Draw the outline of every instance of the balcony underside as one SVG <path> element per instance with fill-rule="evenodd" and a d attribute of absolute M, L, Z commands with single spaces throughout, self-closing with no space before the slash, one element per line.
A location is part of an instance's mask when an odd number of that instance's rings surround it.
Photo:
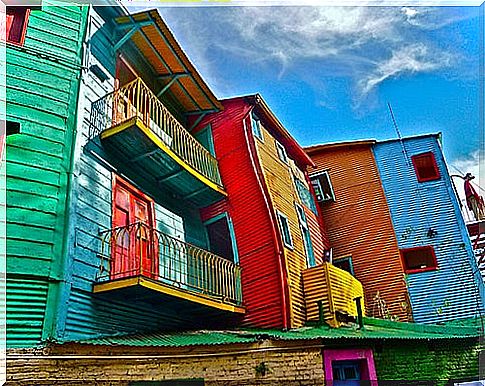
<path fill-rule="evenodd" d="M 103 144 L 109 152 L 120 158 L 121 162 L 131 166 L 138 173 L 143 174 L 150 179 L 154 180 L 160 186 L 176 194 L 180 199 L 187 200 L 199 207 L 204 207 L 220 200 L 227 195 L 222 187 L 207 178 L 188 164 L 170 149 L 169 138 L 162 139 L 154 133 L 138 118 L 135 117 L 127 121 L 103 131 L 100 136 Z"/>
<path fill-rule="evenodd" d="M 192 317 L 198 314 L 202 317 L 205 315 L 211 317 L 235 314 L 243 315 L 246 312 L 244 307 L 225 302 L 215 297 L 177 287 L 157 281 L 151 279 L 143 276 L 138 276 L 134 277 L 122 278 L 106 282 L 98 283 L 94 284 L 93 292 L 98 294 L 105 293 L 112 297 L 123 299 L 136 299 L 136 301 L 145 301 L 157 305 L 162 306 L 167 309 L 176 310 L 178 314 L 186 312 Z"/>

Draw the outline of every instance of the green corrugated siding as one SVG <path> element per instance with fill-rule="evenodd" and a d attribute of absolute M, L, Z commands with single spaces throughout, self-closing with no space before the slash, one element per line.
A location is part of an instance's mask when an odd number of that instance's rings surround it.
<path fill-rule="evenodd" d="M 52 319 L 47 311 L 49 302 L 57 296 L 59 282 L 62 278 L 63 244 L 68 177 L 72 139 L 76 124 L 76 115 L 81 59 L 81 51 L 86 22 L 87 8 L 74 6 L 64 7 L 49 6 L 44 1 L 42 10 L 32 11 L 28 23 L 26 39 L 23 48 L 8 44 L 6 52 L 7 70 L 7 119 L 21 123 L 21 133 L 7 137 L 7 312 L 7 345 L 11 347 L 35 345 L 44 339 L 52 336 Z"/>
<path fill-rule="evenodd" d="M 47 297 L 47 289 L 48 285 L 45 280 L 34 280 L 19 277 L 21 278 L 7 278 L 7 292 L 9 295 L 7 303 L 7 318 L 6 322 L 8 339 L 9 346 L 32 346 L 37 344 L 41 339 L 42 330 L 44 315 L 44 309 Z"/>

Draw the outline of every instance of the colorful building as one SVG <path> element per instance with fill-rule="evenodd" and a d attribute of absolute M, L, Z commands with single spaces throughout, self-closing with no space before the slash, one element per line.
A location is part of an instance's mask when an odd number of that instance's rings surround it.
<path fill-rule="evenodd" d="M 61 295 L 64 284 L 65 261 L 68 254 L 70 192 L 73 182 L 73 151 L 76 139 L 77 109 L 82 63 L 81 59 L 87 19 L 87 7 L 59 7 L 44 1 L 42 7 L 6 7 L 6 67 L 7 81 L 6 99 L 7 231 L 7 346 L 29 346 L 54 337 L 57 320 L 56 305 Z"/>
<path fill-rule="evenodd" d="M 263 327 L 276 327 L 289 328 L 302 326 L 306 319 L 305 298 L 303 288 L 302 270 L 322 264 L 325 250 L 329 248 L 322 231 L 319 215 L 308 178 L 307 167 L 313 164 L 301 147 L 290 135 L 259 95 L 222 100 L 223 110 L 209 115 L 201 121 L 194 131 L 208 130 L 212 132 L 214 149 L 218 160 L 222 178 L 228 197 L 224 200 L 202 210 L 203 219 L 227 213 L 232 220 L 239 253 L 239 260 L 242 271 L 242 283 L 246 313 L 243 325 Z"/>
<path fill-rule="evenodd" d="M 177 330 L 229 326 L 237 322 L 245 312 L 242 297 L 237 245 L 230 235 L 230 217 L 217 224 L 213 218 L 201 219 L 200 209 L 227 196 L 210 143 L 210 133 L 199 141 L 190 132 L 189 117 L 198 117 L 209 111 L 218 111 L 222 106 L 194 68 L 156 11 L 125 15 L 122 8 L 106 7 L 90 11 L 90 43 L 81 90 L 83 117 L 79 122 L 79 133 L 75 153 L 75 182 L 71 207 L 70 248 L 65 290 L 57 311 L 61 315 L 56 338 L 64 340 L 146 331 Z"/>
<path fill-rule="evenodd" d="M 363 285 L 366 296 L 366 307 L 369 315 L 386 318 L 390 317 L 424 323 L 433 323 L 480 316 L 484 306 L 484 288 L 474 259 L 471 245 L 446 166 L 441 149 L 439 135 L 424 135 L 401 140 L 381 141 L 359 141 L 310 147 L 307 151 L 317 166 L 311 176 L 325 221 L 330 244 L 333 249 L 332 258 L 335 265 L 350 270 Z"/>
<path fill-rule="evenodd" d="M 16 8 L 8 11 L 7 73 L 8 77 L 7 198 L 8 233 L 7 336 L 11 382 L 31 385 L 42 381 L 101 384 L 173 381 L 190 378 L 190 384 L 216 384 L 225 375 L 233 384 L 294 382 L 298 384 L 340 380 L 425 379 L 442 371 L 438 379 L 475 378 L 475 363 L 458 365 L 458 361 L 476 361 L 478 328 L 411 325 L 362 317 L 363 313 L 384 317 L 395 315 L 401 319 L 431 321 L 429 302 L 451 301 L 452 314 L 443 306 L 434 321 L 474 316 L 471 301 L 479 299 L 469 270 L 467 245 L 459 253 L 461 222 L 454 228 L 442 218 L 424 231 L 436 244 L 421 245 L 422 223 L 413 223 L 412 231 L 403 227 L 405 215 L 396 210 L 399 192 L 386 178 L 388 157 L 384 144 L 369 142 L 314 147 L 308 156 L 258 94 L 219 101 L 195 69 L 156 10 L 130 14 L 122 7 L 50 7 L 45 4 L 39 9 Z M 421 183 L 438 190 L 429 195 L 446 201 L 449 185 L 433 177 L 447 175 L 439 148 L 413 153 L 423 141 L 407 148 Z M 449 248 L 470 292 L 459 295 L 463 304 L 458 311 L 454 296 L 459 293 L 456 283 L 449 284 L 450 299 L 435 296 L 450 271 L 446 261 Z M 422 296 L 422 282 L 410 276 L 426 274 L 432 290 L 427 298 Z M 413 367 L 417 375 L 409 375 L 413 358 L 420 358 L 436 370 Z M 409 174 L 396 154 L 394 170 Z M 433 170 L 422 161 L 434 152 Z M 423 349 L 423 341 L 444 343 L 438 351 L 433 344 Z M 332 186 L 335 170 L 343 181 Z M 455 210 L 451 198 L 442 208 Z M 335 152 L 331 169 L 324 162 Z M 402 373 L 390 373 L 400 362 Z M 450 244 L 437 243 L 442 234 Z M 426 259 L 432 246 L 434 260 Z M 367 234 L 355 231 L 365 225 Z M 369 241 L 374 249 L 364 249 Z"/>
<path fill-rule="evenodd" d="M 479 326 L 431 326 L 364 318 L 364 329 L 347 326 L 336 329 L 324 325 L 284 331 L 272 329 L 250 329 L 234 331 L 201 331 L 172 334 L 142 334 L 89 340 L 49 346 L 40 354 L 31 353 L 18 358 L 29 360 L 7 362 L 7 380 L 18 385 L 53 384 L 86 385 L 162 385 L 198 386 L 233 385 L 311 385 L 369 384 L 431 385 L 442 386 L 478 380 L 480 346 L 478 340 Z M 94 355 L 98 360 L 89 360 Z"/>

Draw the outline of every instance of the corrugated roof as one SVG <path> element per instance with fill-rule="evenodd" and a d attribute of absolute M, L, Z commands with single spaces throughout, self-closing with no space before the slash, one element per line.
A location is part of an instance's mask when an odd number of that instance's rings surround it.
<path fill-rule="evenodd" d="M 411 323 L 394 322 L 390 321 L 370 318 L 364 318 L 365 327 L 361 331 L 356 326 L 336 328 L 331 328 L 327 325 L 307 327 L 286 331 L 267 329 L 249 329 L 226 331 L 202 331 L 168 334 L 161 333 L 155 334 L 142 334 L 85 340 L 75 342 L 82 344 L 115 346 L 158 347 L 183 347 L 201 345 L 218 345 L 244 343 L 252 343 L 262 340 L 278 340 L 289 341 L 323 339 L 368 339 L 379 340 L 384 339 L 407 340 L 461 339 L 479 338 L 480 332 L 476 325 L 467 324 L 466 326 L 452 325 L 426 325 Z"/>

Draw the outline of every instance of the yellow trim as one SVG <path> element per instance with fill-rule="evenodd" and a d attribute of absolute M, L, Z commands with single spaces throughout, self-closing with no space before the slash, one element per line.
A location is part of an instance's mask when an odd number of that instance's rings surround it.
<path fill-rule="evenodd" d="M 100 136 L 102 140 L 119 133 L 135 125 L 151 140 L 162 150 L 166 153 L 178 164 L 188 172 L 205 184 L 222 195 L 227 196 L 227 193 L 219 186 L 211 181 L 189 165 L 184 161 L 158 138 L 139 118 L 135 117 L 128 121 L 116 126 L 103 131 Z"/>
<path fill-rule="evenodd" d="M 225 303 L 212 299 L 206 295 L 194 293 L 186 290 L 175 288 L 167 284 L 158 282 L 142 277 L 132 278 L 122 279 L 104 283 L 96 284 L 94 286 L 93 293 L 99 293 L 139 285 L 146 288 L 171 296 L 179 298 L 203 305 L 214 308 L 226 311 L 243 314 L 245 313 L 245 308 Z"/>

